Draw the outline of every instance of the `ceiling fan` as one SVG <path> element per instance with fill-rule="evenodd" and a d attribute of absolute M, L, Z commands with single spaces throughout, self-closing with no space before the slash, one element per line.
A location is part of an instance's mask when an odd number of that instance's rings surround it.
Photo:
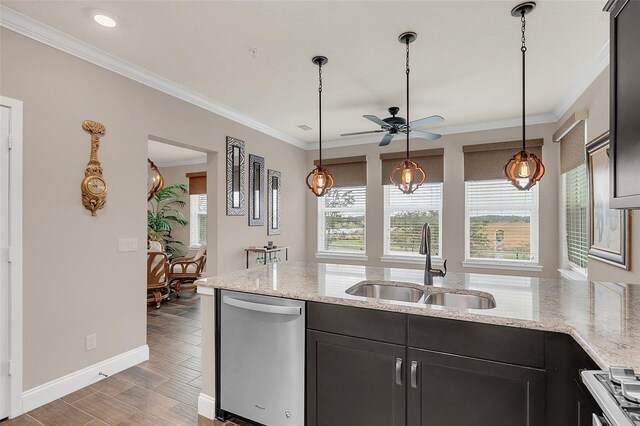
<path fill-rule="evenodd" d="M 390 107 L 388 110 L 392 117 L 381 119 L 374 115 L 363 115 L 363 117 L 381 126 L 380 130 L 357 132 L 341 134 L 341 136 L 348 136 L 387 132 L 382 139 L 379 146 L 387 146 L 397 134 L 406 134 L 408 131 L 410 136 L 417 137 L 429 140 L 435 140 L 441 137 L 440 134 L 424 131 L 414 130 L 422 127 L 441 122 L 445 119 L 437 114 L 429 117 L 412 121 L 407 124 L 406 119 L 401 117 L 396 116 L 399 111 L 399 107 Z"/>

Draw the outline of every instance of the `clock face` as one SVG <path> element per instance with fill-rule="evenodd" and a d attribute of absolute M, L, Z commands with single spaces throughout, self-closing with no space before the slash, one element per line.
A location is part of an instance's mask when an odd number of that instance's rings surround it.
<path fill-rule="evenodd" d="M 91 193 L 95 195 L 100 195 L 106 192 L 106 182 L 102 178 L 93 176 L 89 179 L 86 184 L 87 190 Z"/>

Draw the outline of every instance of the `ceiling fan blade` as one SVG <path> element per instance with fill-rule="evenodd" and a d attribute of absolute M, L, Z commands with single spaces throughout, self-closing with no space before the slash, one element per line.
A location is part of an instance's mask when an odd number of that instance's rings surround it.
<path fill-rule="evenodd" d="M 409 127 L 413 129 L 415 129 L 426 126 L 432 124 L 439 123 L 445 120 L 444 119 L 444 118 L 438 115 L 434 115 L 432 116 L 412 121 L 409 123 Z"/>
<path fill-rule="evenodd" d="M 372 115 L 363 115 L 363 117 L 383 127 L 389 127 L 389 124 L 384 121 L 376 116 Z"/>
<path fill-rule="evenodd" d="M 442 136 L 439 134 L 423 131 L 411 130 L 410 132 L 410 136 L 421 138 L 429 140 L 435 140 L 440 138 Z"/>
<path fill-rule="evenodd" d="M 384 132 L 386 131 L 381 129 L 379 130 L 368 131 L 356 132 L 342 134 L 339 136 L 346 136 L 359 135 Z"/>
<path fill-rule="evenodd" d="M 386 135 L 385 135 L 379 144 L 379 146 L 384 146 L 389 145 L 395 135 L 395 134 L 390 133 Z"/>

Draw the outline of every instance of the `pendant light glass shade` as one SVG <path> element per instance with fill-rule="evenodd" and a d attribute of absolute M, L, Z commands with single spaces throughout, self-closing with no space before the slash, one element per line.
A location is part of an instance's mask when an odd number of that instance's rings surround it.
<path fill-rule="evenodd" d="M 319 96 L 319 158 L 318 165 L 307 175 L 306 182 L 309 189 L 318 197 L 324 196 L 334 185 L 334 178 L 328 170 L 322 166 L 322 90 L 322 66 L 328 62 L 327 58 L 323 56 L 317 56 L 312 59 L 313 63 L 318 66 L 319 86 L 318 90 Z"/>
<path fill-rule="evenodd" d="M 410 194 L 414 192 L 425 182 L 426 174 L 423 168 L 419 166 L 416 162 L 410 159 L 407 159 L 397 165 L 395 169 L 392 171 L 391 178 L 392 183 L 398 187 L 404 194 Z"/>
<path fill-rule="evenodd" d="M 330 172 L 325 168 L 318 164 L 307 176 L 306 181 L 307 186 L 316 196 L 321 197 L 325 195 L 329 190 L 333 188 L 334 184 L 334 179 Z"/>
<path fill-rule="evenodd" d="M 505 175 L 510 182 L 519 190 L 528 190 L 535 185 L 543 176 L 545 171 L 545 167 L 540 159 L 532 153 L 526 150 L 526 126 L 525 103 L 525 60 L 526 54 L 525 35 L 526 21 L 525 16 L 533 10 L 536 6 L 536 2 L 525 2 L 514 7 L 511 12 L 512 16 L 521 18 L 521 29 L 522 77 L 522 150 L 511 157 L 505 165 L 504 170 Z"/>

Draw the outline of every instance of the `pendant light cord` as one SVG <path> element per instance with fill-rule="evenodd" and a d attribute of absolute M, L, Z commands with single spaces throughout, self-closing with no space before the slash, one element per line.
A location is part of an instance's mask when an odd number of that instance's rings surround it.
<path fill-rule="evenodd" d="M 322 64 L 323 63 L 319 62 L 319 87 L 318 91 L 319 95 L 319 166 L 322 166 Z"/>
<path fill-rule="evenodd" d="M 406 155 L 408 160 L 410 155 L 409 141 L 410 137 L 409 114 L 410 110 L 409 101 L 409 76 L 410 72 L 409 59 L 409 47 L 410 41 L 408 36 L 406 39 L 406 109 L 407 119 L 406 117 L 407 133 L 406 131 L 407 136 L 407 140 Z"/>
<path fill-rule="evenodd" d="M 522 22 L 521 31 L 521 38 L 522 46 L 521 44 L 522 60 L 522 151 L 526 150 L 525 140 L 526 142 L 526 137 L 525 104 L 525 56 L 527 48 L 525 44 L 526 40 L 525 38 L 526 20 L 525 15 L 526 13 L 524 8 L 521 13 L 521 24 Z"/>

